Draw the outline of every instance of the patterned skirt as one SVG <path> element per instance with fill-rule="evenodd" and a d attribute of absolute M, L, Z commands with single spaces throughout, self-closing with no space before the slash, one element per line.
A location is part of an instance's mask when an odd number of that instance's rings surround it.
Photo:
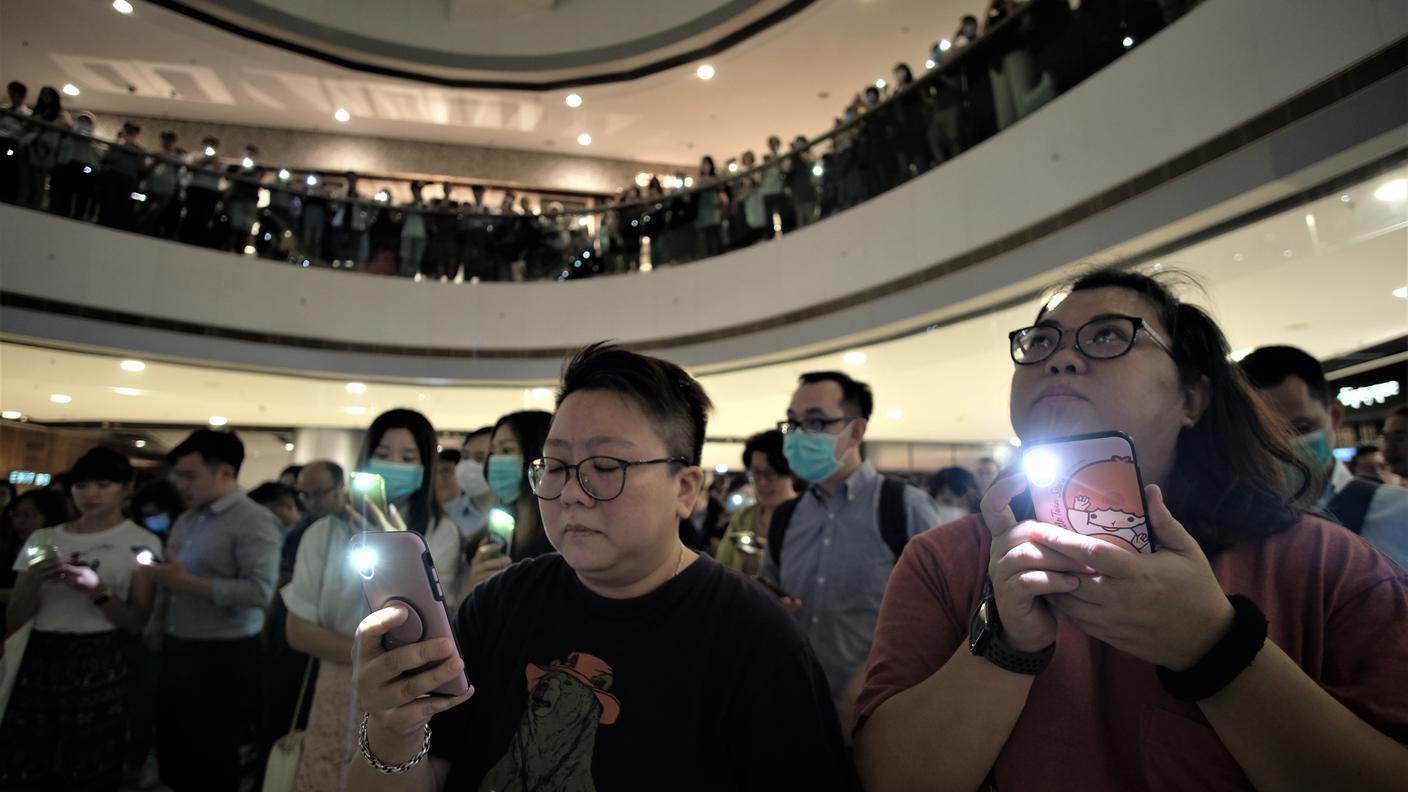
<path fill-rule="evenodd" d="M 133 638 L 117 631 L 92 634 L 69 634 L 34 631 L 30 637 L 0 731 L 0 790 L 25 789 L 71 790 L 75 792 L 118 789 L 121 778 L 126 727 L 127 667 L 124 649 Z"/>
<path fill-rule="evenodd" d="M 351 665 L 324 661 L 320 662 L 295 787 L 298 792 L 341 792 L 346 788 L 347 776 L 356 747 L 356 730 L 361 713 L 355 710 L 355 694 Z"/>

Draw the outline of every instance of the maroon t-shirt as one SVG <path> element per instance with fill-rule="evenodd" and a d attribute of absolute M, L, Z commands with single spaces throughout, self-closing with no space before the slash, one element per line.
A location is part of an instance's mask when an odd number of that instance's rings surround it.
<path fill-rule="evenodd" d="M 1250 783 L 1195 704 L 1181 702 L 1163 693 L 1152 665 L 1116 650 L 1062 621 L 1051 666 L 1035 679 L 1025 707 L 992 770 L 997 789 L 1039 789 L 1055 791 L 1249 789 Z M 1372 546 L 1339 525 L 1308 516 L 1292 529 L 1264 539 L 1244 542 L 1217 554 L 1210 563 L 1225 592 L 1250 597 L 1268 617 L 1270 639 L 1328 692 L 1366 722 L 1400 743 L 1408 743 L 1408 575 Z M 925 681 L 960 649 L 967 651 L 970 617 L 982 597 L 991 537 L 979 517 L 970 517 L 935 528 L 911 540 L 893 573 L 884 597 L 863 691 L 855 709 L 861 722 L 892 696 Z"/>

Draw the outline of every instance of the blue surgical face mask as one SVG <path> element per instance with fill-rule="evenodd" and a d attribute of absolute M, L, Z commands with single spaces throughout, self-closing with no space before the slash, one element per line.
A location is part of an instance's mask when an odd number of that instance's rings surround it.
<path fill-rule="evenodd" d="M 1326 433 L 1323 429 L 1301 435 L 1296 438 L 1295 445 L 1298 453 L 1305 462 L 1311 466 L 1313 472 L 1317 474 L 1325 470 L 1331 465 L 1333 458 L 1332 450 Z"/>
<path fill-rule="evenodd" d="M 524 464 L 523 456 L 516 454 L 497 454 L 489 457 L 486 467 L 486 472 L 489 486 L 501 504 L 511 504 L 517 501 L 521 495 L 521 489 Z"/>
<path fill-rule="evenodd" d="M 828 479 L 841 467 L 841 463 L 835 458 L 835 450 L 839 439 L 838 435 L 809 433 L 801 430 L 797 430 L 788 434 L 784 442 L 784 455 L 792 472 L 814 485 Z"/>
<path fill-rule="evenodd" d="M 171 518 L 169 514 L 162 513 L 143 518 L 143 522 L 146 528 L 154 532 L 161 533 L 167 531 L 171 525 Z"/>
<path fill-rule="evenodd" d="M 421 489 L 424 479 L 424 469 L 422 465 L 398 463 L 372 459 L 365 466 L 365 471 L 380 475 L 384 481 L 388 503 L 400 503 Z"/>

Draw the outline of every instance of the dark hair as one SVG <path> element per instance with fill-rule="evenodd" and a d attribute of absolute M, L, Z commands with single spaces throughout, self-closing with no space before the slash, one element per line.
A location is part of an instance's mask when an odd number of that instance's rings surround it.
<path fill-rule="evenodd" d="M 491 430 L 491 435 L 506 426 L 513 432 L 518 442 L 524 465 L 520 472 L 520 498 L 516 505 L 516 525 L 526 527 L 531 526 L 532 530 L 515 530 L 509 557 L 515 561 L 552 552 L 552 547 L 542 526 L 540 509 L 536 498 L 532 496 L 527 477 L 527 463 L 542 455 L 552 418 L 552 414 L 539 410 L 530 410 L 511 413 L 498 419 Z M 491 450 L 485 465 L 493 455 Z"/>
<path fill-rule="evenodd" d="M 167 129 L 162 131 L 159 136 L 163 140 L 170 140 L 174 141 L 179 138 L 177 134 L 174 130 Z"/>
<path fill-rule="evenodd" d="M 1355 447 L 1354 454 L 1349 466 L 1352 472 L 1356 475 L 1362 475 L 1358 468 L 1363 457 L 1372 454 L 1382 453 L 1382 448 L 1374 444 L 1362 444 Z"/>
<path fill-rule="evenodd" d="M 344 470 L 342 466 L 330 460 L 322 459 L 324 460 L 314 460 L 301 467 L 300 471 L 312 468 L 321 467 L 327 470 L 332 484 L 332 488 L 339 489 L 344 486 L 346 478 Z"/>
<path fill-rule="evenodd" d="M 466 445 L 471 441 L 481 436 L 492 436 L 493 426 L 485 426 L 467 433 L 462 441 L 461 448 Z"/>
<path fill-rule="evenodd" d="M 296 504 L 298 503 L 297 494 L 294 489 L 277 481 L 267 481 L 256 487 L 247 494 L 249 498 L 262 506 L 270 507 L 282 500 L 289 500 Z"/>
<path fill-rule="evenodd" d="M 913 75 L 909 66 L 905 63 L 901 62 L 896 64 L 891 71 L 902 71 L 904 76 L 901 80 L 900 86 L 907 85 L 913 81 Z"/>
<path fill-rule="evenodd" d="M 856 380 L 843 373 L 834 371 L 805 372 L 799 379 L 799 383 L 803 385 L 825 382 L 834 382 L 840 385 L 843 393 L 841 403 L 855 412 L 861 417 L 868 420 L 873 412 L 873 394 L 867 384 Z"/>
<path fill-rule="evenodd" d="M 27 94 L 28 90 L 26 85 L 19 81 L 10 81 L 7 86 L 7 91 L 11 93 L 16 93 Z"/>
<path fill-rule="evenodd" d="M 433 507 L 434 492 L 433 471 L 437 445 L 435 431 L 429 420 L 423 414 L 412 410 L 399 408 L 384 412 L 373 421 L 366 434 L 358 458 L 358 468 L 364 468 L 387 431 L 395 429 L 406 429 L 411 433 L 417 446 L 419 461 L 422 467 L 422 486 L 409 497 L 409 513 L 403 516 L 409 529 L 424 535 L 432 528 L 432 516 L 437 512 Z"/>
<path fill-rule="evenodd" d="M 243 443 L 233 431 L 218 431 L 207 429 L 200 429 L 193 432 L 173 450 L 167 454 L 166 460 L 174 466 L 180 459 L 193 454 L 199 454 L 204 462 L 213 472 L 218 470 L 220 466 L 227 464 L 233 468 L 235 475 L 239 473 L 245 454 Z"/>
<path fill-rule="evenodd" d="M 42 86 L 32 110 L 33 116 L 47 122 L 54 122 L 62 111 L 62 103 L 58 91 L 51 86 Z"/>
<path fill-rule="evenodd" d="M 753 454 L 761 452 L 765 455 L 769 467 L 781 474 L 791 476 L 792 472 L 783 451 L 784 439 L 781 432 L 775 429 L 758 433 L 748 438 L 745 443 L 742 458 L 745 469 L 750 466 Z"/>
<path fill-rule="evenodd" d="M 708 414 L 713 405 L 700 384 L 679 366 L 661 359 L 636 353 L 614 344 L 600 342 L 588 346 L 577 352 L 565 365 L 556 404 L 559 408 L 568 396 L 577 391 L 607 391 L 631 399 L 651 421 L 656 434 L 664 441 L 668 455 L 684 457 L 689 465 L 698 465 L 701 459 Z"/>
<path fill-rule="evenodd" d="M 280 479 L 287 475 L 292 475 L 296 477 L 301 473 L 304 468 L 304 465 L 293 464 L 285 467 L 280 473 L 278 477 Z"/>
<path fill-rule="evenodd" d="M 701 159 L 700 168 L 700 172 L 702 176 L 717 176 L 717 168 L 714 160 L 711 155 L 706 155 Z M 705 166 L 707 163 L 707 170 Z"/>
<path fill-rule="evenodd" d="M 28 490 L 13 501 L 13 508 L 27 501 L 33 501 L 36 508 L 43 517 L 44 527 L 51 527 L 63 524 L 71 519 L 72 511 L 70 500 L 64 493 L 50 489 Z"/>
<path fill-rule="evenodd" d="M 149 504 L 155 505 L 160 512 L 170 515 L 174 519 L 181 514 L 184 510 L 179 494 L 174 485 L 165 480 L 158 480 L 137 491 L 134 495 L 130 505 L 131 517 L 135 520 L 140 522 L 143 517 L 144 508 Z"/>
<path fill-rule="evenodd" d="M 931 497 L 936 497 L 945 490 L 960 498 L 969 497 L 976 501 L 978 495 L 978 484 L 975 475 L 965 468 L 957 466 L 950 466 L 939 470 L 930 476 L 927 482 L 927 489 Z"/>
<path fill-rule="evenodd" d="M 460 451 L 456 449 L 451 449 L 447 448 L 440 451 L 438 455 L 439 461 L 457 464 L 463 459 L 462 455 Z"/>
<path fill-rule="evenodd" d="M 210 146 L 214 147 L 219 145 L 219 139 L 213 136 L 205 136 L 201 142 L 203 146 Z"/>
<path fill-rule="evenodd" d="M 95 447 L 79 458 L 68 472 L 67 483 L 69 488 L 81 483 L 91 481 L 103 481 L 126 485 L 132 483 L 134 476 L 133 468 L 127 456 L 112 449 L 104 447 Z"/>
<path fill-rule="evenodd" d="M 1268 346 L 1256 349 L 1240 361 L 1241 369 L 1253 386 L 1260 390 L 1272 388 L 1278 386 L 1294 375 L 1306 384 L 1312 397 L 1328 408 L 1333 399 L 1320 362 L 1302 350 L 1291 346 Z"/>
<path fill-rule="evenodd" d="M 1314 474 L 1289 445 L 1290 429 L 1264 405 L 1238 366 L 1231 362 L 1229 345 L 1217 323 L 1203 309 L 1178 299 L 1163 281 L 1186 277 L 1166 270 L 1159 279 L 1129 270 L 1105 269 L 1085 274 L 1060 291 L 1069 293 L 1107 288 L 1130 290 L 1148 302 L 1167 331 L 1182 386 L 1190 387 L 1206 376 L 1209 384 L 1209 405 L 1196 424 L 1178 435 L 1174 468 L 1165 486 L 1168 507 L 1209 553 L 1223 549 L 1244 538 L 1268 536 L 1288 529 L 1299 521 L 1302 511 L 1311 505 Z"/>

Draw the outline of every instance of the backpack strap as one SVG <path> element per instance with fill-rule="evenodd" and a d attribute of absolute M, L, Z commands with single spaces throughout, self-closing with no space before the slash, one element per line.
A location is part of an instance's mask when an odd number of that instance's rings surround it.
<path fill-rule="evenodd" d="M 792 516 L 805 493 L 781 504 L 773 514 L 768 529 L 767 550 L 779 575 L 782 561 L 782 548 L 788 526 Z"/>
<path fill-rule="evenodd" d="M 1363 525 L 1371 502 L 1381 484 L 1356 477 L 1335 495 L 1326 508 L 1333 518 L 1356 534 L 1362 534 Z"/>
<path fill-rule="evenodd" d="M 883 476 L 878 509 L 878 519 L 881 536 L 893 553 L 897 562 L 909 539 L 908 518 L 905 499 L 906 483 L 899 479 Z"/>

